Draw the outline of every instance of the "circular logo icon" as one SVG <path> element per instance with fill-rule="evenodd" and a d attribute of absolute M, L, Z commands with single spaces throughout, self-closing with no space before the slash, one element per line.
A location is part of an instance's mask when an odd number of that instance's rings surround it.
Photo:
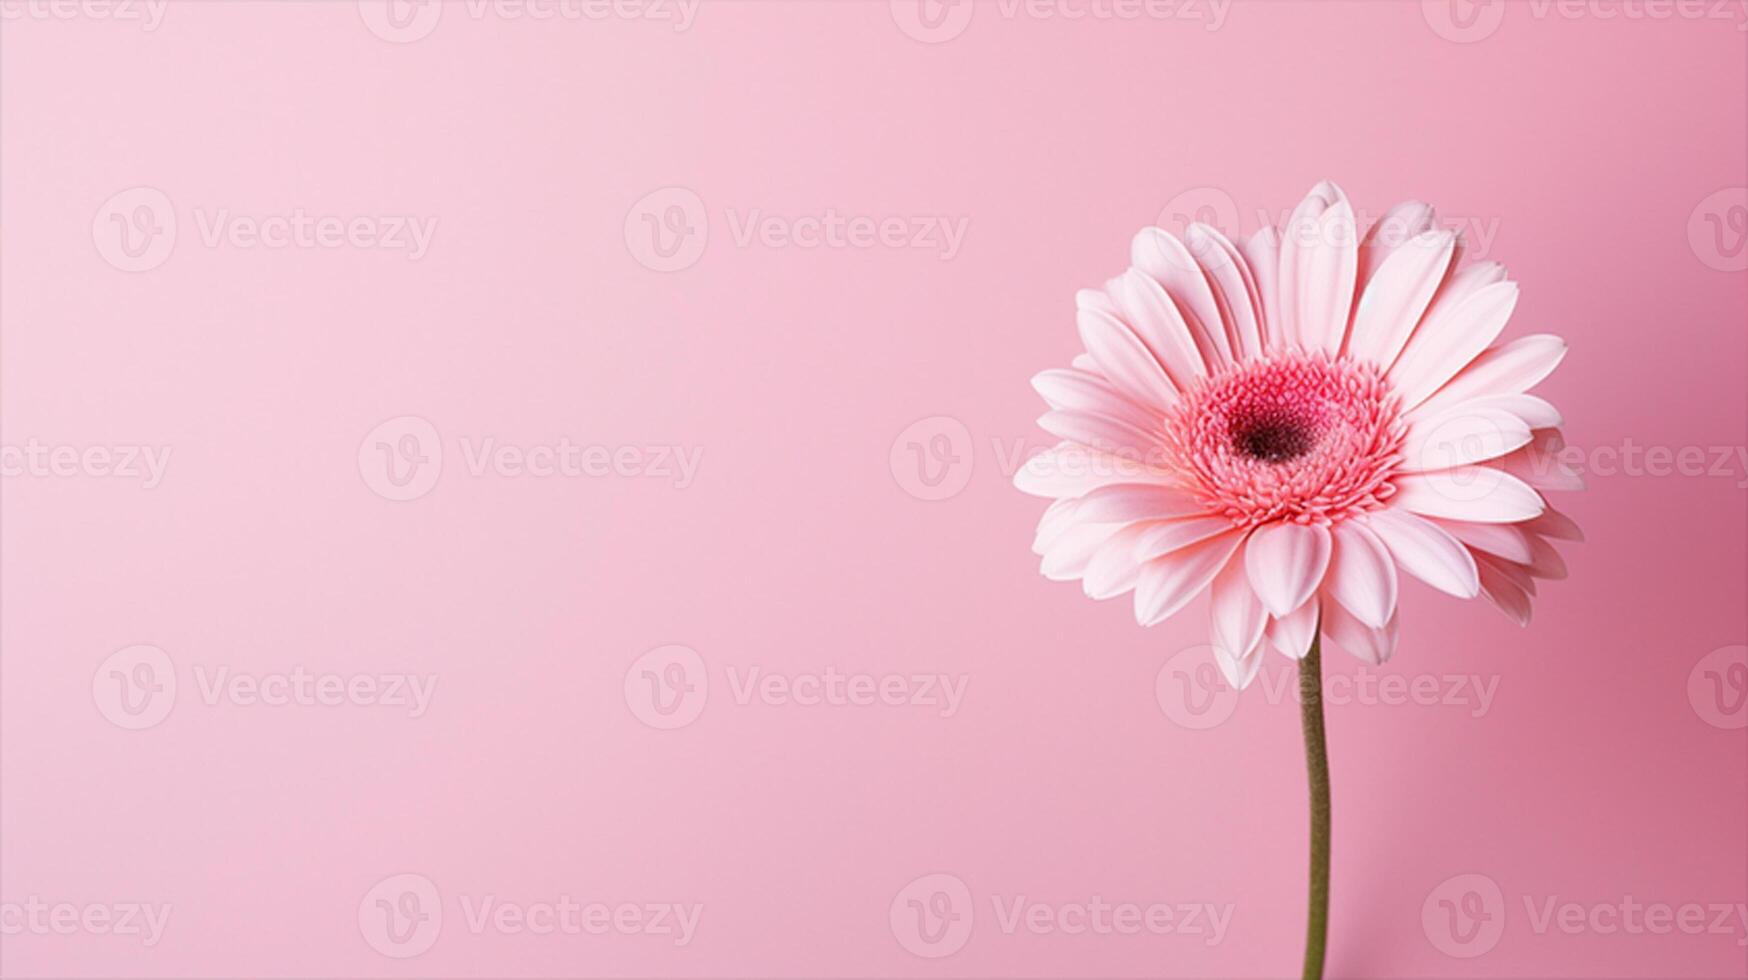
<path fill-rule="evenodd" d="M 1206 730 L 1219 726 L 1232 716 L 1239 702 L 1239 692 L 1227 684 L 1216 661 L 1212 645 L 1202 644 L 1184 649 L 1167 660 L 1156 676 L 1156 698 L 1163 713 L 1178 726 L 1193 730 Z"/>
<path fill-rule="evenodd" d="M 916 421 L 903 430 L 894 441 L 889 452 L 889 468 L 898 486 L 915 498 L 926 501 L 946 500 L 960 493 L 968 484 L 974 468 L 974 452 L 971 433 L 961 421 L 947 416 L 934 416 Z"/>
<path fill-rule="evenodd" d="M 427 37 L 436 29 L 442 13 L 442 0 L 358 0 L 360 16 L 371 32 L 381 39 L 398 44 L 411 43 Z"/>
<path fill-rule="evenodd" d="M 1481 874 L 1462 874 L 1448 879 L 1433 889 L 1423 903 L 1422 923 L 1425 934 L 1434 947 L 1451 957 L 1468 959 L 1480 956 L 1495 948 L 1502 935 L 1505 923 L 1505 903 L 1500 887 L 1493 879 Z"/>
<path fill-rule="evenodd" d="M 361 933 L 368 945 L 382 955 L 398 959 L 410 958 L 426 952 L 438 939 L 442 925 L 441 901 L 435 884 L 423 874 L 405 873 L 384 878 L 366 892 L 358 907 L 358 922 Z"/>
<path fill-rule="evenodd" d="M 430 422 L 417 416 L 402 416 L 382 422 L 368 433 L 358 447 L 358 467 L 365 484 L 380 496 L 392 501 L 410 501 L 426 495 L 436 486 L 442 470 L 442 446 L 438 432 Z"/>
<path fill-rule="evenodd" d="M 147 729 L 160 723 L 170 714 L 176 700 L 177 681 L 173 663 L 167 654 L 158 647 L 143 644 L 126 647 L 113 653 L 98 666 L 92 680 L 93 700 L 100 713 L 117 726 L 131 730 Z"/>
<path fill-rule="evenodd" d="M 1740 272 L 1748 269 L 1748 187 L 1728 187 L 1714 192 L 1699 203 L 1690 215 L 1687 227 L 1689 243 L 1696 256 L 1708 267 L 1723 272 Z"/>
<path fill-rule="evenodd" d="M 1696 714 L 1709 725 L 1726 730 L 1748 729 L 1748 645 L 1733 645 L 1714 650 L 1698 661 L 1689 674 L 1687 685 L 1688 698 Z"/>
<path fill-rule="evenodd" d="M 653 191 L 636 202 L 627 214 L 624 226 L 625 243 L 631 256 L 645 267 L 657 272 L 674 272 L 686 269 L 697 263 L 705 251 L 709 233 L 708 213 L 702 198 L 689 188 L 674 186 Z"/>
<path fill-rule="evenodd" d="M 175 247 L 177 226 L 175 210 L 168 196 L 157 188 L 141 186 L 119 192 L 107 199 L 98 209 L 93 219 L 92 234 L 94 244 L 100 256 L 113 267 L 126 272 L 144 272 L 157 268 L 169 259 Z"/>
<path fill-rule="evenodd" d="M 975 0 L 890 0 L 890 9 L 893 20 L 904 34 L 916 40 L 931 44 L 945 43 L 963 34 L 971 22 L 974 11 Z"/>
<path fill-rule="evenodd" d="M 931 959 L 950 956 L 962 949 L 970 938 L 974 919 L 974 909 L 969 888 L 959 877 L 944 873 L 935 873 L 918 877 L 902 888 L 893 899 L 889 911 L 890 925 L 894 936 L 902 947 L 917 956 Z"/>
<path fill-rule="evenodd" d="M 708 672 L 703 659 L 694 649 L 681 645 L 665 645 L 645 652 L 632 663 L 624 678 L 625 700 L 633 715 L 650 727 L 663 730 L 677 729 L 690 724 L 702 713 L 708 698 Z"/>
<path fill-rule="evenodd" d="M 1505 12 L 1505 0 L 1421 0 L 1422 15 L 1435 34 L 1444 39 L 1456 43 L 1473 43 L 1481 41 L 1492 35 L 1502 23 Z"/>

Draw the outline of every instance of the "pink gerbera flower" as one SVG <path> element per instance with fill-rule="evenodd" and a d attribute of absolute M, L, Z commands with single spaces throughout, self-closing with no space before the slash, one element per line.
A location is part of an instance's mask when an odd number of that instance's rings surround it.
<path fill-rule="evenodd" d="M 1566 352 L 1562 339 L 1543 334 L 1497 343 L 1517 303 L 1518 287 L 1497 262 L 1461 263 L 1461 242 L 1418 201 L 1397 206 L 1362 239 L 1342 190 L 1326 181 L 1314 188 L 1280 231 L 1266 227 L 1239 246 L 1206 224 L 1191 226 L 1182 240 L 1154 227 L 1135 236 L 1129 271 L 1077 297 L 1079 335 L 1087 350 L 1067 369 L 1044 371 L 1033 382 L 1050 408 L 1039 424 L 1063 442 L 1030 460 L 1015 477 L 1021 491 L 1054 499 L 1040 521 L 1035 548 L 1052 580 L 1078 579 L 1094 599 L 1131 593 L 1140 624 L 1158 624 L 1210 588 L 1213 648 L 1230 683 L 1242 688 L 1256 676 L 1265 649 L 1302 659 L 1318 634 L 1371 664 L 1389 659 L 1397 643 L 1398 569 L 1458 598 L 1485 596 L 1514 620 L 1527 624 L 1537 579 L 1563 578 L 1565 567 L 1549 539 L 1579 537 L 1576 525 L 1548 505 L 1542 491 L 1577 488 L 1579 477 L 1558 461 L 1561 417 L 1551 404 L 1527 392 L 1553 370 Z"/>

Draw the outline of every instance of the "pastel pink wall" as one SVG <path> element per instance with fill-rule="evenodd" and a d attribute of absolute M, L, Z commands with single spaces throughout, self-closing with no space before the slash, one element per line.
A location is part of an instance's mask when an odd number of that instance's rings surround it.
<path fill-rule="evenodd" d="M 1748 15 L 1734 5 L 1249 2 L 1144 8 L 1136 19 L 1043 17 L 1106 5 L 981 3 L 920 12 L 910 2 L 713 2 L 678 20 L 531 18 L 464 0 L 392 12 L 370 2 L 6 3 L 0 29 L 1 425 L 4 447 L 0 709 L 0 971 L 8 975 L 1268 976 L 1294 973 L 1302 932 L 1305 802 L 1298 720 L 1283 659 L 1239 699 L 1195 689 L 1204 607 L 1153 630 L 1038 575 L 1028 544 L 1041 506 L 1009 486 L 1018 453 L 1045 445 L 1028 377 L 1073 355 L 1072 291 L 1118 271 L 1134 230 L 1200 208 L 1247 231 L 1330 176 L 1371 216 L 1410 195 L 1428 199 L 1524 285 L 1513 333 L 1562 333 L 1572 354 L 1546 386 L 1592 470 L 1590 491 L 1561 501 L 1590 534 L 1522 631 L 1487 606 L 1408 589 L 1401 654 L 1355 689 L 1356 662 L 1330 662 L 1336 831 L 1331 973 L 1344 976 L 1741 976 L 1748 971 L 1744 573 Z M 636 906 L 604 930 L 535 934 L 479 913 L 487 896 L 543 923 L 540 902 Z M 1095 899 L 1160 916 L 1137 934 L 1053 930 Z M 520 450 L 578 447 L 572 476 L 472 458 L 485 439 Z M 300 670 L 336 704 L 251 704 Z M 802 247 L 828 214 L 863 218 L 858 247 Z M 1703 467 L 1612 463 L 1631 447 L 1699 448 Z M 170 452 L 155 483 L 142 455 L 130 476 L 90 449 Z M 133 904 L 169 914 L 156 940 L 114 928 Z M 306 237 L 264 247 L 253 228 L 302 212 Z M 407 674 L 434 685 L 423 708 L 381 703 Z M 801 704 L 828 673 L 859 676 L 825 703 Z M 650 677 L 691 683 L 652 702 Z M 702 909 L 687 943 L 673 913 Z"/>

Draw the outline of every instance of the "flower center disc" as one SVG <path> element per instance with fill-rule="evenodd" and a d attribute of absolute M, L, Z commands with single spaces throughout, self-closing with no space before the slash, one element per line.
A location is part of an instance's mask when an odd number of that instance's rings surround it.
<path fill-rule="evenodd" d="M 1166 444 L 1178 471 L 1217 510 L 1241 526 L 1280 520 L 1327 524 L 1380 507 L 1395 491 L 1388 478 L 1400 459 L 1404 428 L 1388 385 L 1374 365 L 1341 358 L 1291 353 L 1226 369 L 1195 387 L 1165 420 Z"/>

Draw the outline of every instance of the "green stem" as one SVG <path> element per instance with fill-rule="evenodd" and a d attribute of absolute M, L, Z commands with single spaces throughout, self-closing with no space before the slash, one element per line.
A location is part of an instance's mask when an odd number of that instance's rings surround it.
<path fill-rule="evenodd" d="M 1320 622 L 1310 648 L 1300 665 L 1300 701 L 1310 795 L 1310 850 L 1308 918 L 1303 975 L 1304 980 L 1322 980 L 1327 942 L 1331 813 L 1329 776 L 1322 703 L 1320 639 Z"/>

